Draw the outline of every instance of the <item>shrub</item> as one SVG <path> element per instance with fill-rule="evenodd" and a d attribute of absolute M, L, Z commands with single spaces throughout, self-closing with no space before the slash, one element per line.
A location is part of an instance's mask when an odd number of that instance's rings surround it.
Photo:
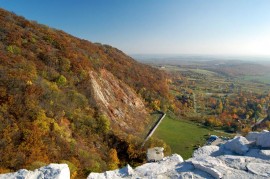
<path fill-rule="evenodd" d="M 58 85 L 62 86 L 66 84 L 67 80 L 63 75 L 60 75 L 58 79 L 56 81 L 57 85 Z"/>
<path fill-rule="evenodd" d="M 60 64 L 59 63 L 60 66 L 59 67 L 61 71 L 68 71 L 70 68 L 71 67 L 70 60 L 66 58 L 61 58 L 59 62 Z"/>
<path fill-rule="evenodd" d="M 32 163 L 26 168 L 29 170 L 34 170 L 47 165 L 46 163 L 38 161 L 36 161 Z"/>
<path fill-rule="evenodd" d="M 21 53 L 21 49 L 15 45 L 11 45 L 7 46 L 7 51 L 13 54 L 20 54 Z"/>
<path fill-rule="evenodd" d="M 99 117 L 98 115 L 97 121 L 98 125 L 97 129 L 97 133 L 106 134 L 109 132 L 110 128 L 110 122 L 107 116 L 105 115 L 100 115 Z"/>

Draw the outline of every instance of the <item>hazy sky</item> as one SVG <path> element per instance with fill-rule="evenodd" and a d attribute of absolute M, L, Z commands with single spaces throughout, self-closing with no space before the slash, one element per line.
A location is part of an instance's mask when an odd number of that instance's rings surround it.
<path fill-rule="evenodd" d="M 235 55 L 270 55 L 270 0 L 26 0 L 0 0 L 0 7 L 14 12 L 27 18 L 65 31 L 75 36 L 95 42 L 99 42 L 112 45 L 129 54 L 212 54 Z"/>

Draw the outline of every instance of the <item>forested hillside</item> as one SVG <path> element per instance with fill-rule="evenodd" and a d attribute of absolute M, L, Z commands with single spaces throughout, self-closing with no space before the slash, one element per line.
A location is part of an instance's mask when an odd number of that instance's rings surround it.
<path fill-rule="evenodd" d="M 115 168 L 120 164 L 138 159 L 141 155 L 136 149 L 136 145 L 139 145 L 140 135 L 150 120 L 148 113 L 151 108 L 167 108 L 168 87 L 165 73 L 137 62 L 119 50 L 107 45 L 95 44 L 88 41 L 79 39 L 59 30 L 54 29 L 23 18 L 0 8 L 0 138 L 0 173 L 25 168 L 32 169 L 51 162 L 64 162 L 69 164 L 73 177 L 87 174 L 91 171 L 100 171 Z M 120 143 L 123 148 L 118 148 Z"/>

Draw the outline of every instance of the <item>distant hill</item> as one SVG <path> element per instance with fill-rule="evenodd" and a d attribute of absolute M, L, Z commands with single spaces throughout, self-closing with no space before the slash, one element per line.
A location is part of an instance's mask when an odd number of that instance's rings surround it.
<path fill-rule="evenodd" d="M 265 59 L 259 57 L 239 58 L 235 57 L 235 59 L 227 59 L 223 57 L 199 56 L 181 56 L 177 57 L 163 56 L 152 58 L 148 57 L 142 58 L 141 56 L 135 55 L 134 57 L 139 59 L 139 61 L 155 66 L 169 65 L 182 67 L 185 68 L 197 68 L 209 70 L 215 72 L 231 77 L 236 77 L 248 75 L 252 76 L 270 74 L 270 62 Z"/>
<path fill-rule="evenodd" d="M 263 64 L 249 63 L 245 62 L 233 63 L 225 62 L 227 63 L 219 64 L 218 64 L 215 66 L 206 67 L 206 69 L 219 73 L 229 76 L 234 77 L 249 75 L 253 75 L 252 76 L 268 74 L 270 73 L 269 67 L 267 66 L 261 65 Z"/>
<path fill-rule="evenodd" d="M 113 151 L 115 148 L 119 154 L 120 163 L 135 158 L 135 140 L 140 140 L 140 135 L 150 121 L 149 112 L 158 99 L 158 107 L 165 105 L 168 98 L 168 87 L 165 73 L 136 61 L 119 50 L 108 45 L 96 44 L 72 36 L 62 31 L 51 28 L 23 18 L 0 8 L 0 123 L 0 172 L 25 168 L 32 169 L 50 162 L 62 162 L 69 163 L 78 174 L 88 173 L 92 171 L 100 171 L 110 168 L 112 161 L 118 164 Z M 119 144 L 124 144 L 120 150 Z"/>

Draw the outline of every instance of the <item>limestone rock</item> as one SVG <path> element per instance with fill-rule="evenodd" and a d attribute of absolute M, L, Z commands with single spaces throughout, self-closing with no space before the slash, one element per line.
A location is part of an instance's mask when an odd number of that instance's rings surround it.
<path fill-rule="evenodd" d="M 123 173 L 124 173 L 129 176 L 133 174 L 134 172 L 133 168 L 129 165 L 128 165 L 124 168 L 122 168 L 120 172 Z"/>
<path fill-rule="evenodd" d="M 247 169 L 251 172 L 257 175 L 265 177 L 270 178 L 270 164 L 258 163 L 250 163 L 247 165 Z"/>
<path fill-rule="evenodd" d="M 261 150 L 259 154 L 263 155 L 265 157 L 270 159 L 270 150 Z"/>
<path fill-rule="evenodd" d="M 133 175 L 134 171 L 130 166 L 131 165 L 127 165 L 127 166 L 121 169 L 111 170 L 113 171 L 107 171 L 104 173 L 93 173 L 95 172 L 90 173 L 90 175 L 86 178 L 89 179 L 116 179 L 121 178 L 128 177 Z"/>
<path fill-rule="evenodd" d="M 193 156 L 193 157 L 197 158 L 195 157 L 211 156 L 217 156 L 222 154 L 222 152 L 218 146 L 206 145 L 208 146 L 204 146 L 200 148 L 198 148 L 198 149 L 194 151 Z"/>
<path fill-rule="evenodd" d="M 172 156 L 163 158 L 161 161 L 153 163 L 147 163 L 143 165 L 136 168 L 135 167 L 135 172 L 141 176 L 141 177 L 145 176 L 160 175 L 165 173 L 169 171 L 174 169 L 176 166 L 178 164 L 182 162 L 183 162 L 183 158 L 180 155 L 174 154 Z"/>
<path fill-rule="evenodd" d="M 245 137 L 239 136 L 237 137 L 233 138 L 235 139 L 230 140 L 226 143 L 225 144 L 225 148 L 234 152 L 241 155 L 245 154 L 249 149 L 248 144 L 250 143 Z"/>
<path fill-rule="evenodd" d="M 256 141 L 256 145 L 262 147 L 270 147 L 270 132 L 261 132 Z"/>
<path fill-rule="evenodd" d="M 70 178 L 70 172 L 69 168 L 67 164 L 50 164 L 50 165 L 43 167 L 39 169 L 38 170 L 44 174 L 44 178 L 49 179 L 49 178 L 66 179 Z"/>
<path fill-rule="evenodd" d="M 30 175 L 34 172 L 30 171 L 24 169 L 20 169 L 22 170 L 18 170 L 17 172 L 4 174 L 0 174 L 0 179 L 6 179 L 15 178 L 13 179 L 18 178 L 26 178 L 30 176 Z"/>
<path fill-rule="evenodd" d="M 227 166 L 231 168 L 233 168 L 239 170 L 245 170 L 246 168 L 246 166 L 247 162 L 245 157 L 241 156 L 227 155 L 222 155 L 224 156 L 219 156 L 218 158 L 223 161 L 226 165 Z"/>
<path fill-rule="evenodd" d="M 217 178 L 222 178 L 224 173 L 226 173 L 228 170 L 228 168 L 225 163 L 221 160 L 214 157 L 207 156 L 209 157 L 195 158 L 190 160 L 192 164 L 193 164 L 195 168 L 203 171 L 211 175 L 212 177 Z"/>
<path fill-rule="evenodd" d="M 246 137 L 247 140 L 251 142 L 254 142 L 255 141 L 256 143 L 257 139 L 261 133 L 257 132 L 249 132 Z"/>
<path fill-rule="evenodd" d="M 182 162 L 183 162 L 183 158 L 180 156 L 176 154 L 172 155 L 173 156 L 163 158 L 163 159 L 157 162 L 147 163 L 142 165 L 138 167 L 133 170 L 129 165 L 123 169 L 119 169 L 102 173 L 90 173 L 90 174 L 87 179 L 108 179 L 127 178 L 151 178 L 155 176 L 157 177 L 155 178 L 179 178 L 177 174 L 177 172 L 170 172 L 173 171 L 176 167 L 176 165 Z"/>
<path fill-rule="evenodd" d="M 30 179 L 69 179 L 70 177 L 70 171 L 67 164 L 50 164 L 50 165 L 42 167 L 33 171 L 30 171 L 23 169 L 13 173 L 3 174 L 0 175 L 0 179 L 13 179 L 11 178 L 18 179 L 25 179 L 23 178 Z"/>
<path fill-rule="evenodd" d="M 164 148 L 160 147 L 153 147 L 155 148 L 151 148 L 147 150 L 147 161 L 149 162 L 162 160 L 164 156 L 163 150 L 164 152 Z"/>

